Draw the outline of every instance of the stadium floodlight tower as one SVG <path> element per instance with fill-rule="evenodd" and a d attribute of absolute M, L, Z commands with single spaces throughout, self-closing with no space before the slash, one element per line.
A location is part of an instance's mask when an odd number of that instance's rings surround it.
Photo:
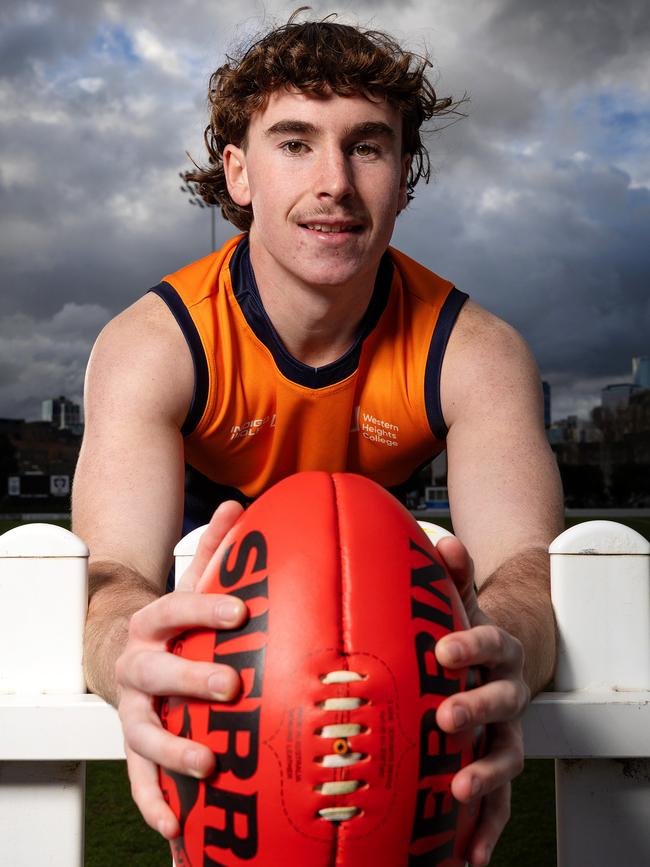
<path fill-rule="evenodd" d="M 216 206 L 204 202 L 199 192 L 199 183 L 188 179 L 189 172 L 178 172 L 179 176 L 183 183 L 180 187 L 181 192 L 189 195 L 189 203 L 193 206 L 197 206 L 202 209 L 206 208 L 209 209 L 211 218 L 211 252 L 216 249 Z"/>

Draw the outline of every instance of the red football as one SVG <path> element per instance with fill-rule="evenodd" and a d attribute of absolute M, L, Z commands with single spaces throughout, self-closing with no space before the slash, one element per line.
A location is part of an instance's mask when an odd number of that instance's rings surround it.
<path fill-rule="evenodd" d="M 249 606 L 250 618 L 244 627 L 233 631 L 196 630 L 179 637 L 173 651 L 188 659 L 226 663 L 239 671 L 243 684 L 242 698 L 230 705 L 170 697 L 163 702 L 161 717 L 168 731 L 209 745 L 217 757 L 217 772 L 205 782 L 161 770 L 161 785 L 183 831 L 172 847 L 177 867 L 232 867 L 250 864 L 271 867 L 461 867 L 473 820 L 449 792 L 454 772 L 474 760 L 480 747 L 474 734 L 448 735 L 436 726 L 435 711 L 444 698 L 476 683 L 474 671 L 448 672 L 439 666 L 433 653 L 437 639 L 468 625 L 458 594 L 433 546 L 410 514 L 385 490 L 359 475 L 310 472 L 286 478 L 254 502 L 228 534 L 220 548 L 206 592 L 226 592 L 240 597 Z"/>

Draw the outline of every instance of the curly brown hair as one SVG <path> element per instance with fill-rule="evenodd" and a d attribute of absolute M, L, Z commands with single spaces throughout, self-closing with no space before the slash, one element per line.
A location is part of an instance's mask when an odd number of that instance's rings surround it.
<path fill-rule="evenodd" d="M 245 148 L 249 121 L 254 112 L 264 109 L 271 94 L 282 87 L 323 96 L 331 92 L 341 96 L 362 94 L 370 98 L 384 98 L 401 112 L 402 120 L 402 148 L 412 159 L 407 185 L 407 200 L 412 200 L 414 187 L 422 176 L 428 182 L 430 174 L 429 156 L 420 134 L 421 125 L 435 115 L 461 114 L 456 110 L 459 104 L 448 97 L 439 99 L 425 72 L 431 64 L 428 58 L 404 50 L 386 33 L 336 23 L 331 15 L 320 21 L 297 22 L 296 18 L 306 7 L 301 7 L 290 18 L 287 23 L 272 30 L 232 56 L 212 74 L 209 87 L 210 121 L 205 130 L 204 139 L 209 155 L 209 166 L 184 173 L 186 180 L 193 183 L 199 194 L 207 204 L 220 206 L 223 216 L 241 230 L 249 231 L 253 218 L 252 208 L 236 206 L 228 193 L 223 166 L 223 151 L 228 142 Z"/>

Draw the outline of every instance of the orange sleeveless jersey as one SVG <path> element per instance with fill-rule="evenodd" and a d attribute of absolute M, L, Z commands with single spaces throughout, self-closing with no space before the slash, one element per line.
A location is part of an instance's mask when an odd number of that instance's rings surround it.
<path fill-rule="evenodd" d="M 186 460 L 205 495 L 214 501 L 205 505 L 209 512 L 226 496 L 249 502 L 285 476 L 304 470 L 359 473 L 390 489 L 404 484 L 414 472 L 443 449 L 446 430 L 440 407 L 439 378 L 447 339 L 467 295 L 400 252 L 390 248 L 381 261 L 373 295 L 353 346 L 337 361 L 317 369 L 298 362 L 286 351 L 262 306 L 249 258 L 247 235 L 232 238 L 220 250 L 168 276 L 153 291 L 165 300 L 187 339 L 195 364 L 195 392 L 184 430 Z"/>

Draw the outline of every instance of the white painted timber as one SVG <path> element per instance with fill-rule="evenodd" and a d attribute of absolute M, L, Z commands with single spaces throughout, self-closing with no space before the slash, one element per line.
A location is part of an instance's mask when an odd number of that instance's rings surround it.
<path fill-rule="evenodd" d="M 109 760 L 125 758 L 122 732 L 117 711 L 95 694 L 74 695 L 0 695 L 0 761 L 28 760 L 32 761 L 73 760 Z"/>
<path fill-rule="evenodd" d="M 524 749 L 527 758 L 607 758 L 650 757 L 650 692 L 585 691 L 581 692 L 552 692 L 539 694 L 533 701 L 523 717 Z"/>
<path fill-rule="evenodd" d="M 542 693 L 534 699 L 523 718 L 525 752 L 528 758 L 565 758 L 650 756 L 650 693 Z M 30 696 L 0 696 L 0 761 L 19 760 L 43 761 L 77 759 L 90 760 L 124 760 L 123 738 L 117 711 L 96 695 L 83 694 L 75 696 L 52 695 Z"/>
<path fill-rule="evenodd" d="M 0 694 L 6 698 L 22 696 L 57 696 L 65 704 L 71 696 L 86 692 L 82 664 L 83 634 L 87 605 L 87 546 L 79 539 L 62 527 L 37 523 L 12 529 L 0 537 Z M 32 867 L 36 864 L 52 867 L 79 867 L 83 864 L 85 777 L 85 763 L 76 756 L 74 761 L 9 761 L 0 763 L 0 860 L 11 867 Z M 52 733 L 39 712 L 33 714 L 27 735 L 36 751 L 59 733 Z M 9 741 L 7 719 L 0 726 L 0 742 Z"/>
<path fill-rule="evenodd" d="M 444 528 L 438 525 L 425 520 L 418 520 L 418 524 L 424 531 L 432 543 L 436 546 L 440 539 L 448 536 L 452 536 L 453 534 Z"/>
<path fill-rule="evenodd" d="M 38 763 L 40 762 L 0 762 L 0 830 L 1 850 L 0 863 L 6 867 L 83 867 L 85 781 L 85 762 L 79 761 Z"/>
<path fill-rule="evenodd" d="M 650 731 L 645 708 L 650 687 L 650 544 L 635 531 L 611 521 L 593 521 L 574 526 L 559 536 L 550 546 L 552 596 L 558 630 L 558 658 L 555 687 L 572 693 L 573 713 L 585 698 L 600 703 L 583 719 L 584 734 L 594 756 L 611 755 L 625 738 L 636 742 Z M 630 743 L 628 757 L 638 748 L 637 758 L 556 759 L 557 867 L 610 867 L 648 867 L 650 860 L 650 752 L 646 743 Z M 558 755 L 563 755 L 562 738 L 569 725 L 562 721 L 562 705 L 557 705 L 546 724 L 558 739 Z M 637 731 L 632 722 L 637 710 L 631 705 L 632 717 L 618 718 L 615 711 L 626 705 L 618 700 L 624 692 L 639 697 Z"/>
<path fill-rule="evenodd" d="M 632 529 L 610 521 L 593 521 L 574 526 L 563 533 L 550 545 L 552 598 L 559 634 L 558 662 L 554 685 L 561 691 L 581 690 L 587 688 L 633 689 L 650 690 L 650 543 Z"/>
<path fill-rule="evenodd" d="M 82 667 L 83 631 L 87 606 L 87 564 L 88 550 L 85 544 L 65 528 L 47 524 L 33 524 L 15 528 L 0 536 L 0 670 L 0 693 L 48 692 L 77 693 L 86 691 Z"/>
<path fill-rule="evenodd" d="M 174 548 L 175 568 L 175 583 L 177 584 L 190 564 L 196 551 L 200 539 L 208 525 L 206 525 L 196 528 L 180 540 Z"/>

